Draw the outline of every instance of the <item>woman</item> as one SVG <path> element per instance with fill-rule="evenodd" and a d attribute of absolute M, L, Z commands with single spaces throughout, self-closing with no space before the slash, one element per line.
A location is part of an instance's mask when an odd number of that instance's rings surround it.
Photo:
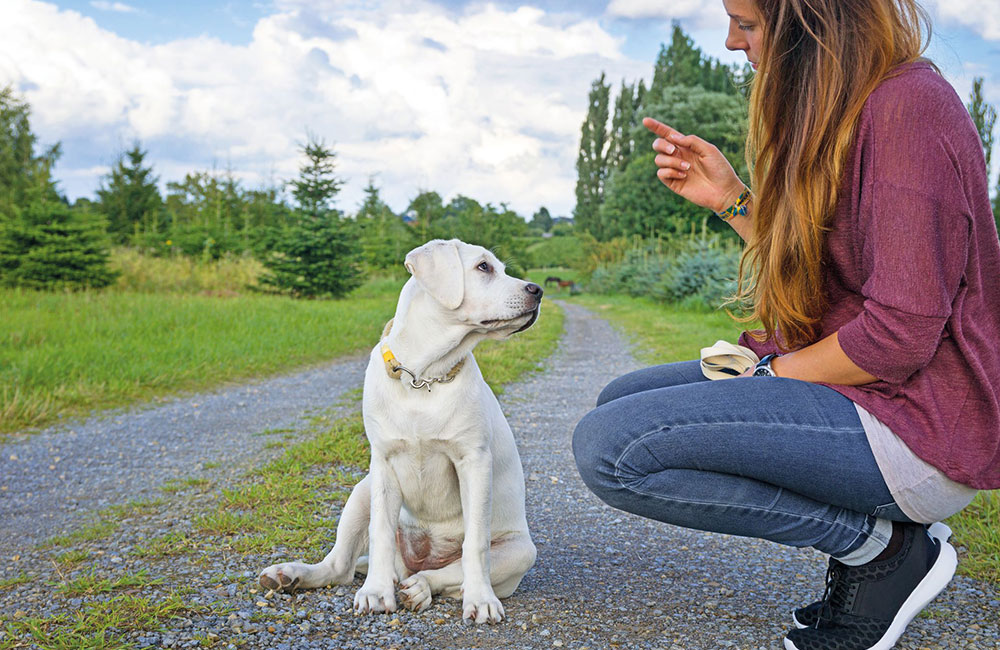
<path fill-rule="evenodd" d="M 740 294 L 765 329 L 740 338 L 763 359 L 740 378 L 707 382 L 697 360 L 648 368 L 612 381 L 577 427 L 572 445 L 583 480 L 597 495 L 614 507 L 681 526 L 759 538 L 797 547 L 811 546 L 831 556 L 824 599 L 796 610 L 784 647 L 799 650 L 891 648 L 912 618 L 949 583 L 957 564 L 946 526 L 936 523 L 967 506 L 978 489 L 1000 488 L 1000 244 L 989 204 L 985 163 L 978 135 L 961 100 L 931 64 L 923 60 L 925 14 L 913 0 L 723 0 L 731 21 L 726 47 L 744 51 L 757 72 L 751 92 L 748 149 L 753 195 L 713 145 L 648 118 L 643 123 L 656 134 L 658 177 L 670 190 L 721 215 L 748 242 L 741 269 Z"/>

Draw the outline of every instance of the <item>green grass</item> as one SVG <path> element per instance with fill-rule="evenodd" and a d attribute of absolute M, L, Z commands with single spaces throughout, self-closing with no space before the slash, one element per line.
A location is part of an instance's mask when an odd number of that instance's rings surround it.
<path fill-rule="evenodd" d="M 45 546 L 61 548 L 52 555 L 53 598 L 57 601 L 79 596 L 85 602 L 76 612 L 43 617 L 15 611 L 13 619 L 0 617 L 8 635 L 0 643 L 0 650 L 27 647 L 117 650 L 134 647 L 121 639 L 128 631 L 160 629 L 171 618 L 205 613 L 208 608 L 188 605 L 181 591 L 143 597 L 116 591 L 175 581 L 173 557 L 184 556 L 188 562 L 218 566 L 236 554 L 252 556 L 255 565 L 278 550 L 289 557 L 322 557 L 333 544 L 338 513 L 353 486 L 365 473 L 370 455 L 360 416 L 360 391 L 352 391 L 340 401 L 351 409 L 348 416 L 337 418 L 322 413 L 310 418 L 307 427 L 280 457 L 222 489 L 196 478 L 168 481 L 163 499 L 132 502 L 100 511 L 96 522 L 69 535 L 51 539 Z M 89 544 L 121 526 L 137 525 L 133 520 L 120 525 L 111 519 L 155 517 L 176 498 L 175 489 L 194 488 L 212 495 L 184 528 L 136 541 L 128 554 L 143 560 L 143 571 L 111 577 L 88 572 L 68 580 L 62 573 L 90 559 Z M 487 381 L 496 388 L 540 367 L 554 350 L 562 331 L 563 316 L 559 307 L 549 304 L 534 327 L 504 343 L 479 346 L 475 354 Z M 0 588 L 12 588 L 36 578 L 23 574 L 0 584 Z M 208 582 L 221 584 L 242 581 L 239 575 L 215 575 Z M 216 645 L 219 639 L 208 636 L 197 639 L 204 645 Z M 266 434 L 287 435 L 289 430 L 271 430 Z M 222 615 L 218 604 L 212 606 L 212 614 Z"/>
<path fill-rule="evenodd" d="M 150 579 L 145 569 L 136 574 L 126 574 L 114 579 L 106 577 L 100 577 L 93 572 L 75 577 L 71 580 L 67 580 L 57 585 L 56 591 L 65 596 L 75 596 L 99 594 L 127 588 L 148 586 L 162 583 L 164 578 Z"/>
<path fill-rule="evenodd" d="M 738 324 L 724 311 L 706 311 L 690 309 L 681 309 L 646 299 L 615 295 L 582 295 L 573 297 L 573 302 L 583 305 L 619 328 L 635 346 L 636 357 L 645 363 L 652 364 L 696 359 L 700 358 L 700 349 L 713 344 L 720 339 L 734 342 L 745 327 Z"/>
<path fill-rule="evenodd" d="M 118 528 L 118 524 L 108 519 L 102 519 L 82 527 L 69 534 L 53 537 L 46 541 L 42 546 L 49 547 L 69 547 L 79 542 L 86 542 L 101 539 L 109 535 Z"/>
<path fill-rule="evenodd" d="M 32 578 L 22 571 L 19 575 L 13 577 L 0 580 L 0 590 L 16 587 L 16 586 L 30 582 Z"/>
<path fill-rule="evenodd" d="M 54 650 L 119 650 L 135 647 L 116 638 L 122 632 L 140 630 L 157 630 L 168 620 L 201 612 L 204 608 L 186 603 L 182 593 L 176 592 L 164 599 L 158 600 L 125 594 L 109 599 L 89 603 L 72 615 L 59 615 L 46 618 L 34 617 L 25 617 L 6 624 L 7 637 L 0 642 L 0 650 L 27 647 L 39 647 Z M 23 642 L 26 636 L 30 643 Z"/>
<path fill-rule="evenodd" d="M 271 373 L 364 350 L 372 346 L 393 312 L 401 283 L 397 280 L 375 280 L 345 299 L 333 301 L 307 301 L 253 294 L 222 299 L 197 295 L 120 292 L 47 293 L 16 290 L 0 290 L 0 409 L 0 433 L 44 425 L 55 419 L 183 391 L 201 390 L 228 381 Z"/>
<path fill-rule="evenodd" d="M 946 521 L 954 532 L 953 544 L 962 546 L 966 549 L 959 564 L 959 573 L 1000 583 L 1000 491 L 981 491 L 967 508 Z"/>
<path fill-rule="evenodd" d="M 648 300 L 621 296 L 586 295 L 573 297 L 573 302 L 586 306 L 619 327 L 637 347 L 637 356 L 644 362 L 650 364 L 673 362 L 700 358 L 700 349 L 722 339 L 735 342 L 738 335 L 744 328 L 738 325 L 724 312 L 682 310 Z M 975 578 L 1000 583 L 1000 491 L 981 492 L 969 507 L 946 521 L 954 529 L 953 545 L 965 547 L 959 566 L 959 573 Z"/>

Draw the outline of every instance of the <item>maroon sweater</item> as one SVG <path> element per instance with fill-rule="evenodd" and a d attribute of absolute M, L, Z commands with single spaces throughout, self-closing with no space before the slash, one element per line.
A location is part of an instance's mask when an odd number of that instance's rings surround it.
<path fill-rule="evenodd" d="M 968 112 L 951 86 L 926 63 L 914 63 L 878 87 L 867 100 L 858 127 L 856 143 L 847 160 L 838 207 L 827 236 L 825 282 L 830 308 L 822 320 L 822 338 L 839 331 L 840 345 L 851 361 L 880 380 L 863 386 L 828 385 L 871 412 L 905 442 L 913 452 L 957 482 L 979 489 L 1000 489 L 1000 244 L 989 201 L 983 149 Z M 740 341 L 761 355 L 776 351 L 772 341 L 757 343 L 744 333 Z"/>

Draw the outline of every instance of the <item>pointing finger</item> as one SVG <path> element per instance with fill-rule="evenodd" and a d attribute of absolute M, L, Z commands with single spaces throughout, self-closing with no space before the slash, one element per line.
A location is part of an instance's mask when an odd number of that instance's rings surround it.
<path fill-rule="evenodd" d="M 675 129 L 652 118 L 647 117 L 642 119 L 642 124 L 653 133 L 661 137 L 666 138 L 673 134 L 676 134 L 680 135 Z"/>

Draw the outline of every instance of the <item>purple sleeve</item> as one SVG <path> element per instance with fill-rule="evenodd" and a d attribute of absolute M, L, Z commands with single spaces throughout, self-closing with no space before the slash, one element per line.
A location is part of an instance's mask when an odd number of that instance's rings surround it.
<path fill-rule="evenodd" d="M 864 307 L 861 313 L 838 330 L 838 338 L 843 351 L 860 368 L 889 383 L 900 383 L 928 364 L 938 348 L 967 264 L 971 221 L 956 158 L 946 138 L 948 126 L 956 118 L 950 105 L 935 104 L 925 99 L 900 110 L 898 104 L 871 121 L 873 161 L 862 177 L 863 187 L 856 239 L 862 267 Z"/>

